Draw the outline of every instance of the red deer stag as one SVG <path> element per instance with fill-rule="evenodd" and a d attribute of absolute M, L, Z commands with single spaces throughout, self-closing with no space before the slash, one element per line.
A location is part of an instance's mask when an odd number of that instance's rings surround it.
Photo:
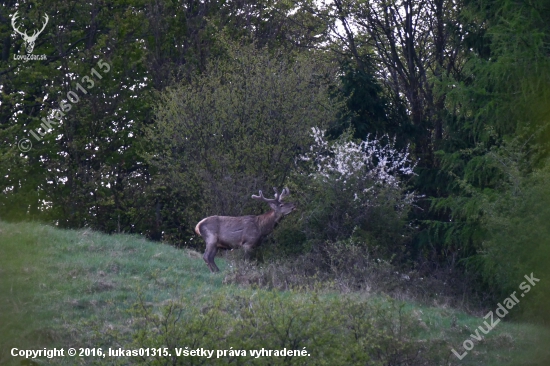
<path fill-rule="evenodd" d="M 203 237 L 206 243 L 206 248 L 203 258 L 212 273 L 220 271 L 214 260 L 218 248 L 229 249 L 236 249 L 242 247 L 247 254 L 254 248 L 258 246 L 264 237 L 273 231 L 277 223 L 296 208 L 293 203 L 283 203 L 282 200 L 290 194 L 288 188 L 284 188 L 280 195 L 278 193 L 275 187 L 275 199 L 266 199 L 260 190 L 258 196 L 252 194 L 252 198 L 268 203 L 272 210 L 261 215 L 255 216 L 254 215 L 235 217 L 221 216 L 210 216 L 200 221 L 195 227 L 195 231 L 198 235 Z"/>

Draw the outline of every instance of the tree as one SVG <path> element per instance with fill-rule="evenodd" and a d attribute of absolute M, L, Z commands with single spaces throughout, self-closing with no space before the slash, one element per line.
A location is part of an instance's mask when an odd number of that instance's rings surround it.
<path fill-rule="evenodd" d="M 549 74 L 550 66 L 546 44 L 550 38 L 549 17 L 549 5 L 547 1 L 513 4 L 506 1 L 494 1 L 487 3 L 470 2 L 464 18 L 469 35 L 468 43 L 471 50 L 461 78 L 448 84 L 446 104 L 453 114 L 448 124 L 449 137 L 438 152 L 442 168 L 440 174 L 446 184 L 440 184 L 443 194 L 433 200 L 434 211 L 448 213 L 449 220 L 435 220 L 431 222 L 433 237 L 442 250 L 456 258 L 489 289 L 500 296 L 515 289 L 525 272 L 547 273 L 548 253 L 544 239 L 545 225 L 540 221 L 549 214 L 542 208 L 546 201 L 546 188 L 548 184 L 548 106 L 550 102 Z M 548 300 L 542 297 L 529 306 L 539 316 L 546 317 L 543 309 Z"/>
<path fill-rule="evenodd" d="M 159 196 L 149 191 L 150 169 L 137 152 L 148 147 L 143 144 L 143 127 L 152 123 L 152 101 L 154 91 L 160 91 L 175 82 L 187 82 L 203 71 L 211 58 L 224 57 L 221 36 L 244 38 L 248 42 L 257 41 L 273 48 L 287 46 L 289 50 L 296 41 L 308 38 L 292 27 L 291 19 L 302 16 L 297 12 L 285 17 L 294 8 L 290 3 L 274 1 L 256 2 L 193 1 L 177 2 L 166 0 L 156 1 L 144 0 L 91 2 L 78 6 L 64 0 L 50 0 L 39 4 L 29 1 L 2 3 L 0 17 L 0 37 L 3 46 L 0 62 L 0 90 L 2 97 L 0 108 L 0 150 L 2 154 L 0 181 L 3 193 L 0 199 L 0 215 L 4 218 L 44 219 L 67 227 L 89 226 L 108 232 L 118 231 L 137 232 L 159 239 L 162 229 L 159 225 Z M 47 55 L 47 60 L 23 62 L 13 58 L 24 51 L 23 40 L 12 30 L 11 17 L 17 9 L 21 24 L 30 29 L 48 13 L 49 22 L 36 41 L 34 53 Z M 34 144 L 29 152 L 20 152 L 16 142 L 29 137 Z M 99 60 L 110 66 L 110 70 L 104 74 L 98 66 Z M 42 128 L 43 118 L 52 120 L 53 128 Z M 53 112 L 59 110 L 65 114 L 59 119 L 52 118 Z M 45 134 L 38 142 L 31 133 Z M 70 104 L 71 110 L 60 109 Z M 68 93 L 75 102 L 69 102 Z"/>
<path fill-rule="evenodd" d="M 258 48 L 253 44 L 239 46 L 232 44 L 226 50 L 228 58 L 210 62 L 204 74 L 198 76 L 189 84 L 176 85 L 162 93 L 156 108 L 156 123 L 148 129 L 148 140 L 156 152 L 147 154 L 147 161 L 158 170 L 155 179 L 157 192 L 163 192 L 165 204 L 162 209 L 162 216 L 173 223 L 167 229 L 166 237 L 178 242 L 191 234 L 196 223 L 203 217 L 216 214 L 236 216 L 255 211 L 249 196 L 261 189 L 282 186 L 293 166 L 295 157 L 309 147 L 311 126 L 325 126 L 335 119 L 337 104 L 328 97 L 328 88 L 334 73 L 330 66 L 318 61 L 313 53 L 303 54 L 291 59 L 280 53 L 272 56 L 266 48 Z M 177 234 L 182 228 L 186 232 Z"/>
<path fill-rule="evenodd" d="M 437 92 L 438 84 L 449 78 L 460 74 L 463 60 L 460 47 L 464 36 L 463 31 L 456 25 L 461 6 L 460 1 L 428 0 L 423 1 L 401 0 L 352 2 L 343 0 L 334 0 L 324 5 L 321 14 L 334 21 L 333 33 L 341 45 L 336 47 L 344 50 L 363 72 L 367 71 L 372 59 L 378 80 L 395 96 L 404 98 L 412 125 L 415 127 L 412 139 L 416 156 L 420 161 L 420 167 L 431 169 L 435 164 L 433 153 L 443 138 L 445 114 L 445 95 Z"/>

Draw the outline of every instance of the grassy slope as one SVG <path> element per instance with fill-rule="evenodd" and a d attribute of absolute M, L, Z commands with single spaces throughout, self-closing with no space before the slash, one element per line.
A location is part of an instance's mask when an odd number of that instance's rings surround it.
<path fill-rule="evenodd" d="M 0 222 L 0 365 L 16 361 L 8 354 L 12 347 L 34 349 L 42 347 L 66 347 L 83 345 L 93 339 L 109 344 L 109 340 L 100 338 L 114 329 L 123 333 L 130 329 L 131 315 L 127 310 L 135 303 L 139 294 L 154 308 L 161 306 L 166 300 L 182 296 L 195 299 L 197 306 L 207 303 L 210 295 L 223 293 L 230 296 L 250 296 L 250 290 L 223 284 L 224 272 L 228 270 L 223 260 L 217 259 L 222 274 L 211 275 L 198 254 L 151 242 L 129 235 L 105 235 L 89 231 L 60 230 L 47 226 L 30 223 L 11 224 Z M 547 345 L 550 339 L 550 331 L 533 325 L 502 322 L 460 362 L 452 355 L 449 359 L 450 365 L 545 365 L 543 359 L 550 359 Z M 423 307 L 410 303 L 405 307 L 411 309 L 425 325 L 422 337 L 443 339 L 458 350 L 476 327 L 483 324 L 483 320 L 451 309 Z M 79 364 L 87 363 L 90 359 L 79 359 Z M 256 296 L 262 296 L 265 291 L 256 291 Z M 311 364 L 315 364 L 315 358 L 310 358 Z M 290 296 L 309 296 L 294 294 Z"/>

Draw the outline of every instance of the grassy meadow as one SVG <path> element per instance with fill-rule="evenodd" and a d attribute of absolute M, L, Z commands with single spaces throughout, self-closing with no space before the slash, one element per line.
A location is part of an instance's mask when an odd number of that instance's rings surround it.
<path fill-rule="evenodd" d="M 413 302 L 400 302 L 382 294 L 352 292 L 344 294 L 321 286 L 316 290 L 277 291 L 226 283 L 232 268 L 223 258 L 217 258 L 220 274 L 210 274 L 199 253 L 148 241 L 132 235 L 107 235 L 87 230 L 62 230 L 35 223 L 0 223 L 0 365 L 83 365 L 102 364 L 192 365 L 199 364 L 272 365 L 285 364 L 308 365 L 540 365 L 547 365 L 550 358 L 550 330 L 537 325 L 502 321 L 480 341 L 473 341 L 474 347 L 461 361 L 452 354 L 451 348 L 463 353 L 462 343 L 484 322 L 482 317 L 444 306 L 436 307 Z M 13 347 L 20 349 L 67 348 L 101 348 L 104 353 L 109 349 L 167 348 L 170 355 L 134 357 L 41 357 L 28 361 L 10 355 Z M 175 348 L 227 350 L 219 359 L 215 351 L 211 358 L 176 356 Z M 307 350 L 308 356 L 250 356 L 250 350 Z M 245 355 L 234 350 L 247 351 Z"/>

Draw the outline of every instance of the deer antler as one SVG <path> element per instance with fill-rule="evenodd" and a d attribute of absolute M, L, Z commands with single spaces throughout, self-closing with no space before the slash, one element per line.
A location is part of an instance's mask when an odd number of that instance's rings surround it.
<path fill-rule="evenodd" d="M 268 199 L 263 196 L 263 193 L 260 189 L 259 194 L 259 196 L 253 195 L 252 194 L 252 198 L 256 199 L 261 200 L 268 203 L 272 202 L 279 203 L 287 196 L 289 195 L 289 191 L 288 188 L 284 188 L 282 192 L 279 194 L 276 187 L 273 187 L 275 194 L 275 198 L 273 199 Z"/>
<path fill-rule="evenodd" d="M 29 37 L 34 40 L 38 37 L 38 36 L 45 28 L 49 20 L 49 18 L 47 14 L 44 14 L 45 20 L 45 22 L 41 30 L 39 31 L 35 30 L 33 33 L 32 37 Z"/>
<path fill-rule="evenodd" d="M 278 198 L 279 201 L 281 201 L 287 196 L 290 194 L 289 191 L 289 189 L 285 187 L 281 193 Z"/>
<path fill-rule="evenodd" d="M 16 11 L 16 12 L 12 17 L 12 23 L 11 21 L 12 26 L 16 32 L 25 38 L 25 39 L 29 37 L 28 36 L 25 31 L 25 33 L 20 32 L 19 30 L 16 26 L 15 22 L 18 17 L 18 11 Z"/>
<path fill-rule="evenodd" d="M 259 196 L 253 195 L 252 194 L 252 198 L 260 200 L 268 203 L 273 202 L 278 202 L 277 195 L 276 195 L 274 199 L 268 199 L 263 196 L 263 192 L 260 190 L 259 192 Z"/>

